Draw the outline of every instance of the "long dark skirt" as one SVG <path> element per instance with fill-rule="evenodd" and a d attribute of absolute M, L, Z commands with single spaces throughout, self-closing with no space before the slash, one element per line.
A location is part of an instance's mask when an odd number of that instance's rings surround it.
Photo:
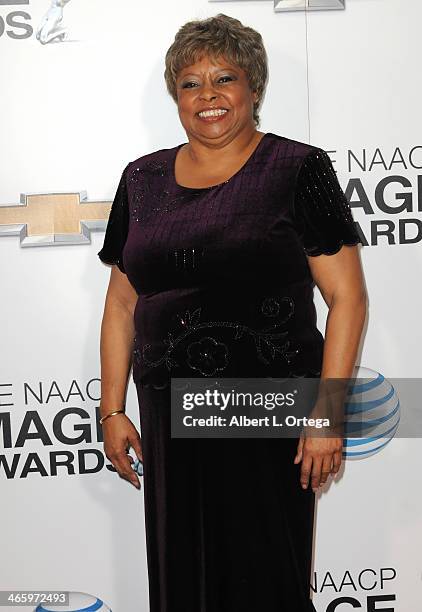
<path fill-rule="evenodd" d="M 171 438 L 170 415 L 170 387 L 159 390 L 137 384 L 144 460 L 144 490 L 150 612 L 315 612 L 309 597 L 315 496 L 311 488 L 303 490 L 300 485 L 300 466 L 293 463 L 298 439 L 223 438 L 205 439 Z"/>

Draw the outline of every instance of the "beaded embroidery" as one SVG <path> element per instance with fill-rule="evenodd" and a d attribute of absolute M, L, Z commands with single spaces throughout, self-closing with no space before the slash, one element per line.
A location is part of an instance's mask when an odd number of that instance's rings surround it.
<path fill-rule="evenodd" d="M 296 219 L 302 229 L 304 249 L 308 255 L 332 254 L 338 251 L 343 244 L 351 246 L 362 241 L 357 232 L 349 203 L 340 185 L 336 174 L 328 154 L 323 149 L 314 149 L 303 161 L 298 173 L 295 200 L 295 213 Z"/>
<path fill-rule="evenodd" d="M 201 248 L 190 247 L 188 248 L 175 249 L 167 253 L 167 265 L 172 271 L 181 274 L 187 274 L 191 272 L 195 272 L 199 267 L 202 261 L 204 254 L 204 248 Z"/>
<path fill-rule="evenodd" d="M 187 363 L 192 369 L 197 370 L 204 376 L 213 376 L 219 371 L 224 370 L 228 363 L 228 358 L 229 352 L 226 344 L 218 341 L 211 337 L 205 336 L 199 340 L 188 345 L 187 352 L 188 356 Z"/>
<path fill-rule="evenodd" d="M 285 316 L 261 329 L 254 329 L 238 321 L 201 321 L 201 306 L 193 311 L 187 310 L 176 315 L 181 327 L 181 332 L 175 337 L 170 331 L 161 343 L 167 347 L 159 359 L 150 360 L 147 354 L 152 345 L 146 344 L 141 348 L 135 336 L 134 359 L 137 365 L 141 365 L 152 368 L 165 364 L 169 371 L 179 366 L 178 362 L 172 357 L 175 348 L 200 329 L 219 328 L 228 328 L 233 330 L 233 339 L 238 340 L 245 336 L 250 336 L 254 343 L 258 359 L 266 365 L 270 365 L 278 357 L 282 357 L 288 365 L 300 351 L 299 346 L 291 350 L 291 344 L 288 331 L 280 331 L 280 327 L 289 321 L 294 313 L 294 300 L 289 297 L 278 298 L 270 297 L 265 297 L 261 303 L 260 309 L 264 316 L 271 318 L 277 317 L 280 312 L 281 303 L 285 302 L 287 306 Z M 230 352 L 228 344 L 216 340 L 208 335 L 191 342 L 186 349 L 187 356 L 186 363 L 191 369 L 199 371 L 203 376 L 213 376 L 218 372 L 224 370 L 229 362 Z"/>
<path fill-rule="evenodd" d="M 174 211 L 183 202 L 197 195 L 201 192 L 193 189 L 186 192 L 177 194 L 173 193 L 162 185 L 153 188 L 154 177 L 168 177 L 169 171 L 167 160 L 159 162 L 152 161 L 145 164 L 143 168 L 136 167 L 131 173 L 130 180 L 135 186 L 133 193 L 133 204 L 130 215 L 133 220 L 146 224 L 152 219 L 157 220 L 159 215 Z"/>

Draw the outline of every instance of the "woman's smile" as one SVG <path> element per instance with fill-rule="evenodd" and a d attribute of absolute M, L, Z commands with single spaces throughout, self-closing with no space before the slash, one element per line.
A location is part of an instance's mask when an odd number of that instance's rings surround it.
<path fill-rule="evenodd" d="M 202 111 L 196 114 L 201 121 L 209 122 L 220 121 L 226 116 L 229 111 L 227 109 L 219 108 L 214 109 Z"/>

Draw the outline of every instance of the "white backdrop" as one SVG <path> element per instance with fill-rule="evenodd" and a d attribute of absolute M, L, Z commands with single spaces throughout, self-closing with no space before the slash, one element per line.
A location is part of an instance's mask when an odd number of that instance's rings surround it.
<path fill-rule="evenodd" d="M 274 13 L 272 1 L 208 2 L 204 0 L 181 0 L 156 3 L 122 0 L 118 3 L 72 0 L 63 11 L 68 40 L 41 45 L 34 34 L 50 0 L 37 0 L 24 5 L 0 4 L 0 65 L 3 89 L 0 101 L 0 224 L 9 223 L 7 207 L 18 204 L 22 194 L 73 193 L 86 190 L 89 201 L 111 201 L 124 165 L 143 154 L 187 141 L 174 104 L 166 91 L 163 77 L 165 53 L 177 30 L 185 21 L 224 12 L 261 31 L 269 55 L 270 79 L 262 111 L 261 131 L 271 131 L 327 149 L 368 243 L 361 251 L 370 304 L 367 326 L 357 363 L 389 377 L 422 377 L 420 360 L 422 295 L 417 286 L 422 270 L 422 181 L 418 192 L 418 176 L 422 175 L 421 94 L 419 37 L 422 11 L 420 0 L 347 0 L 345 10 Z M 96 258 L 105 234 L 92 231 L 90 244 L 21 248 L 19 236 L 2 234 L 0 225 L 1 298 L 0 465 L 2 544 L 0 555 L 0 589 L 58 589 L 86 592 L 105 601 L 116 612 L 147 612 L 148 604 L 143 505 L 143 494 L 106 468 L 97 422 L 99 399 L 99 331 L 109 270 Z M 318 497 L 314 562 L 314 604 L 319 612 L 346 612 L 353 609 L 416 612 L 422 603 L 420 455 L 421 441 L 395 438 L 380 452 L 357 460 L 346 459 L 341 477 Z M 381 209 L 374 192 L 382 179 L 395 176 L 409 183 L 390 183 L 383 196 L 391 210 Z M 129 383 L 128 414 L 139 428 L 134 385 Z M 420 236 L 414 243 L 399 243 L 399 223 L 409 222 L 406 236 Z M 376 237 L 376 221 L 391 223 L 390 244 L 385 236 Z M 326 308 L 316 290 L 320 330 L 324 331 Z M 413 194 L 406 210 L 394 212 L 403 203 L 403 193 Z M 362 208 L 362 192 L 366 193 L 371 210 Z M 352 161 L 366 157 L 365 169 Z M 12 25 L 14 21 L 28 24 L 26 30 Z"/>

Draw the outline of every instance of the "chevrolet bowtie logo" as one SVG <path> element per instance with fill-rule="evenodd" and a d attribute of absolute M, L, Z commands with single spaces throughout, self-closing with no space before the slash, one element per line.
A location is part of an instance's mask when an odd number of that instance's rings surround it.
<path fill-rule="evenodd" d="M 111 206 L 111 201 L 86 201 L 86 191 L 73 193 L 27 194 L 21 194 L 21 204 L 7 206 L 0 206 L 0 236 L 19 235 L 21 247 L 42 246 L 53 246 L 86 243 L 90 243 L 90 231 L 105 230 Z"/>
<path fill-rule="evenodd" d="M 316 10 L 345 9 L 345 0 L 273 0 L 274 8 L 274 12 L 305 10 Z M 224 2 L 228 0 L 208 0 L 211 2 Z M 247 0 L 237 0 L 240 1 L 249 1 Z"/>

